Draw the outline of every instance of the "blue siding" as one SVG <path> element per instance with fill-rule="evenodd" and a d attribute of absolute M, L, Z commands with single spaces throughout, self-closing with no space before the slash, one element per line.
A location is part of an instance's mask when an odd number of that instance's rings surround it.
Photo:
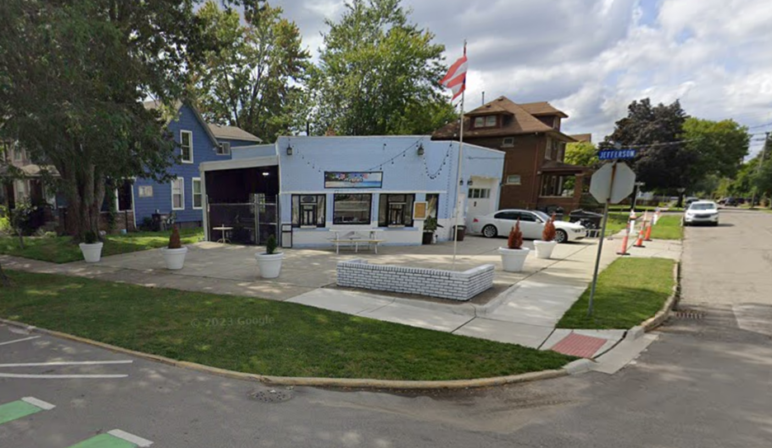
<path fill-rule="evenodd" d="M 169 130 L 173 133 L 175 141 L 179 144 L 181 130 L 191 131 L 193 144 L 193 163 L 180 163 L 169 168 L 168 173 L 184 179 L 184 210 L 175 210 L 178 222 L 202 222 L 202 209 L 193 209 L 192 184 L 192 179 L 200 177 L 199 164 L 203 162 L 229 160 L 230 156 L 216 154 L 215 148 L 206 131 L 203 124 L 197 119 L 196 115 L 187 105 L 183 105 L 180 110 L 179 117 L 169 123 Z M 171 183 L 162 184 L 146 179 L 137 179 L 134 186 L 135 210 L 137 224 L 141 224 L 144 217 L 149 217 L 157 211 L 162 214 L 172 213 Z M 153 186 L 153 197 L 139 197 L 139 187 L 148 185 Z M 243 143 L 233 141 L 232 146 Z"/>
<path fill-rule="evenodd" d="M 250 146 L 259 144 L 258 142 L 227 139 L 217 139 L 219 140 L 217 141 L 230 143 L 232 148 L 246 146 Z"/>

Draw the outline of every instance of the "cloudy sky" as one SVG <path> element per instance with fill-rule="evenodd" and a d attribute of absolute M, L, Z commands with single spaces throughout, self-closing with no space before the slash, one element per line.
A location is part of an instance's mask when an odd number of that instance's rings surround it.
<path fill-rule="evenodd" d="M 468 40 L 469 72 L 467 98 L 468 109 L 481 104 L 482 91 L 488 100 L 503 95 L 517 102 L 549 101 L 571 117 L 563 122 L 566 133 L 592 132 L 594 141 L 599 141 L 612 130 L 615 121 L 625 115 L 627 105 L 634 99 L 649 97 L 655 102 L 672 102 L 678 98 L 689 115 L 713 119 L 733 118 L 756 132 L 772 131 L 772 10 L 769 0 L 554 0 L 547 2 L 532 0 L 403 0 L 403 5 L 412 9 L 412 21 L 436 33 L 436 41 L 446 46 L 448 63 L 460 56 L 464 38 Z M 304 36 L 304 44 L 315 54 L 323 43 L 319 33 L 325 30 L 324 18 L 338 18 L 343 10 L 344 0 L 272 0 L 271 4 L 282 6 L 287 17 L 298 23 Z M 758 151 L 762 142 L 755 136 L 751 151 Z"/>

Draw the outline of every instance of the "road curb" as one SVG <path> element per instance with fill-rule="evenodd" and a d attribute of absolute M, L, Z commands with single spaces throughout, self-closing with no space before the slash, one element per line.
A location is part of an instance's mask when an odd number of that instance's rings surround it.
<path fill-rule="evenodd" d="M 304 377 L 285 377 L 254 374 L 233 371 L 186 361 L 182 361 L 128 349 L 69 334 L 37 327 L 19 322 L 0 318 L 0 323 L 68 340 L 98 347 L 115 352 L 124 354 L 177 367 L 234 379 L 260 382 L 268 385 L 287 386 L 330 387 L 368 389 L 425 390 L 448 390 L 492 387 L 557 378 L 570 375 L 569 364 L 560 369 L 526 373 L 522 374 L 487 378 L 458 380 L 428 381 L 328 378 Z"/>
<path fill-rule="evenodd" d="M 670 296 L 668 298 L 662 308 L 652 317 L 641 323 L 640 326 L 643 330 L 641 334 L 653 331 L 664 323 L 669 317 L 678 299 L 680 290 L 680 278 L 681 262 L 677 261 L 673 269 L 673 274 L 675 282 Z"/>

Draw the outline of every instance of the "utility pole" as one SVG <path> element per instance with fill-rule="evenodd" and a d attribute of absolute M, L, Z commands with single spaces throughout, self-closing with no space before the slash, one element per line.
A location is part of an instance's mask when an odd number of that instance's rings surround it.
<path fill-rule="evenodd" d="M 760 174 L 765 157 L 765 156 L 770 139 L 770 132 L 766 132 L 766 135 L 763 148 L 762 148 L 759 160 L 756 171 L 756 177 Z M 751 208 L 755 207 L 757 188 L 758 187 L 754 186 L 753 191 L 751 203 Z"/>

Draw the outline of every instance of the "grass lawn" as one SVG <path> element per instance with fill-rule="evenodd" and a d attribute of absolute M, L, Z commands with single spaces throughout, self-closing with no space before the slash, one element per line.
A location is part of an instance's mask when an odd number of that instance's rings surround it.
<path fill-rule="evenodd" d="M 683 235 L 684 233 L 682 223 L 681 225 L 682 216 L 680 215 L 662 215 L 655 226 L 653 226 L 652 231 L 651 238 L 655 240 L 679 240 L 683 239 Z"/>
<path fill-rule="evenodd" d="M 667 259 L 619 258 L 599 275 L 594 304 L 594 312 L 592 318 L 588 318 L 587 314 L 590 291 L 589 287 L 575 304 L 566 312 L 557 325 L 558 328 L 595 329 L 628 329 L 651 317 L 659 311 L 671 293 L 674 285 L 673 268 L 675 261 Z"/>
<path fill-rule="evenodd" d="M 0 254 L 9 255 L 57 263 L 64 263 L 82 260 L 83 256 L 78 245 L 73 243 L 70 237 L 66 236 L 48 237 L 24 237 L 25 249 L 21 249 L 19 244 L 18 237 L 4 236 L 0 238 Z M 106 235 L 101 256 L 106 256 L 157 248 L 167 246 L 169 239 L 170 231 L 163 232 L 135 232 L 124 235 Z M 203 229 L 180 229 L 183 244 L 191 244 L 199 241 L 203 236 Z"/>
<path fill-rule="evenodd" d="M 446 380 L 497 376 L 560 368 L 574 358 L 556 353 L 416 328 L 288 303 L 234 296 L 225 296 L 145 287 L 64 276 L 10 271 L 9 275 L 15 284 L 0 300 L 0 316 L 45 328 L 80 336 L 130 349 L 237 371 L 282 376 L 364 378 L 416 380 Z"/>

